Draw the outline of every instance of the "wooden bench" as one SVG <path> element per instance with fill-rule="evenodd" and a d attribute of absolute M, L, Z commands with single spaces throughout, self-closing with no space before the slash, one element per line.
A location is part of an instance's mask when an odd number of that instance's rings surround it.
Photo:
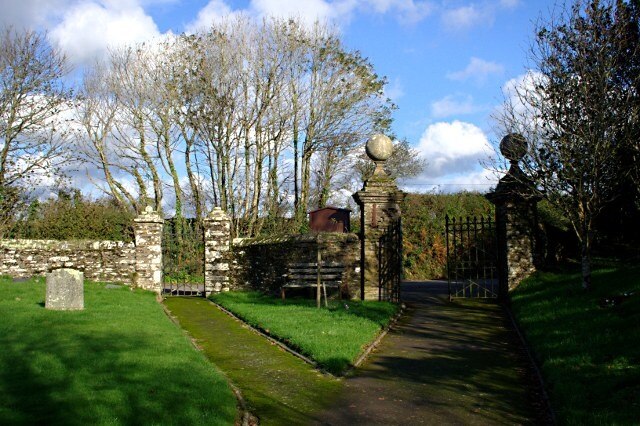
<path fill-rule="evenodd" d="M 287 283 L 281 287 L 281 294 L 282 300 L 285 300 L 285 290 L 288 288 L 316 288 L 316 297 L 319 306 L 321 298 L 321 288 L 324 294 L 325 305 L 327 305 L 326 287 L 330 287 L 339 289 L 342 283 L 344 271 L 344 265 L 340 263 L 319 262 L 320 268 L 317 263 L 298 263 L 290 264 L 288 268 L 288 272 L 285 276 Z"/>

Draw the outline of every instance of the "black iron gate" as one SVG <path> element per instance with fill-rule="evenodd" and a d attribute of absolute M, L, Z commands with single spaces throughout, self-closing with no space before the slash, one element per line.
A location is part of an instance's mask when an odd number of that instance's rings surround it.
<path fill-rule="evenodd" d="M 204 275 L 204 250 L 203 231 L 201 226 L 195 219 L 185 218 L 178 224 L 175 217 L 164 221 L 162 245 L 163 261 L 163 282 L 162 291 L 163 295 L 205 296 Z"/>
<path fill-rule="evenodd" d="M 450 300 L 454 298 L 497 298 L 499 294 L 496 229 L 495 223 L 490 216 L 482 217 L 451 219 L 446 215 L 447 269 Z"/>
<path fill-rule="evenodd" d="M 397 302 L 400 300 L 400 285 L 402 273 L 402 233 L 401 220 L 399 219 L 392 222 L 388 227 L 385 233 L 380 237 L 378 258 L 379 262 L 379 300 Z"/>

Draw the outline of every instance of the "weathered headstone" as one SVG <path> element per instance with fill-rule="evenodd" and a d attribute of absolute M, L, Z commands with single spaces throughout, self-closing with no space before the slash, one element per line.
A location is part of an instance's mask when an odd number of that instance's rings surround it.
<path fill-rule="evenodd" d="M 46 279 L 46 295 L 45 308 L 53 310 L 84 310 L 84 291 L 83 286 L 84 276 L 83 272 L 74 269 L 66 268 L 61 268 L 48 273 Z"/>

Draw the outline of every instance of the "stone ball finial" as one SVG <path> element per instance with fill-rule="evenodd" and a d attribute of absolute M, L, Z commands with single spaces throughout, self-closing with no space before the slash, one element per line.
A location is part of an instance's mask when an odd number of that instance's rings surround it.
<path fill-rule="evenodd" d="M 144 214 L 150 214 L 154 213 L 153 207 L 148 205 L 147 205 L 144 210 Z"/>
<path fill-rule="evenodd" d="M 375 162 L 383 162 L 387 160 L 391 155 L 393 151 L 393 145 L 391 139 L 386 136 L 382 134 L 375 134 L 367 141 L 366 146 L 366 152 L 369 157 Z"/>
<path fill-rule="evenodd" d="M 513 163 L 517 163 L 523 158 L 527 151 L 528 145 L 527 140 L 520 134 L 514 133 L 510 133 L 505 136 L 501 141 L 499 146 L 501 154 L 511 162 Z"/>

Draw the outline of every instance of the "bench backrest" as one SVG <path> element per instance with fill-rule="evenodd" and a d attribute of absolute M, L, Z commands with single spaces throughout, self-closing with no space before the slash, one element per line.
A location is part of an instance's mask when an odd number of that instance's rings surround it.
<path fill-rule="evenodd" d="M 317 263 L 300 263 L 290 264 L 288 268 L 288 272 L 287 276 L 288 280 L 297 281 L 306 281 L 313 282 L 317 281 L 319 271 L 321 281 L 325 282 L 330 281 L 342 281 L 344 270 L 344 265 L 339 263 L 331 262 L 320 262 L 320 270 L 318 271 Z"/>

